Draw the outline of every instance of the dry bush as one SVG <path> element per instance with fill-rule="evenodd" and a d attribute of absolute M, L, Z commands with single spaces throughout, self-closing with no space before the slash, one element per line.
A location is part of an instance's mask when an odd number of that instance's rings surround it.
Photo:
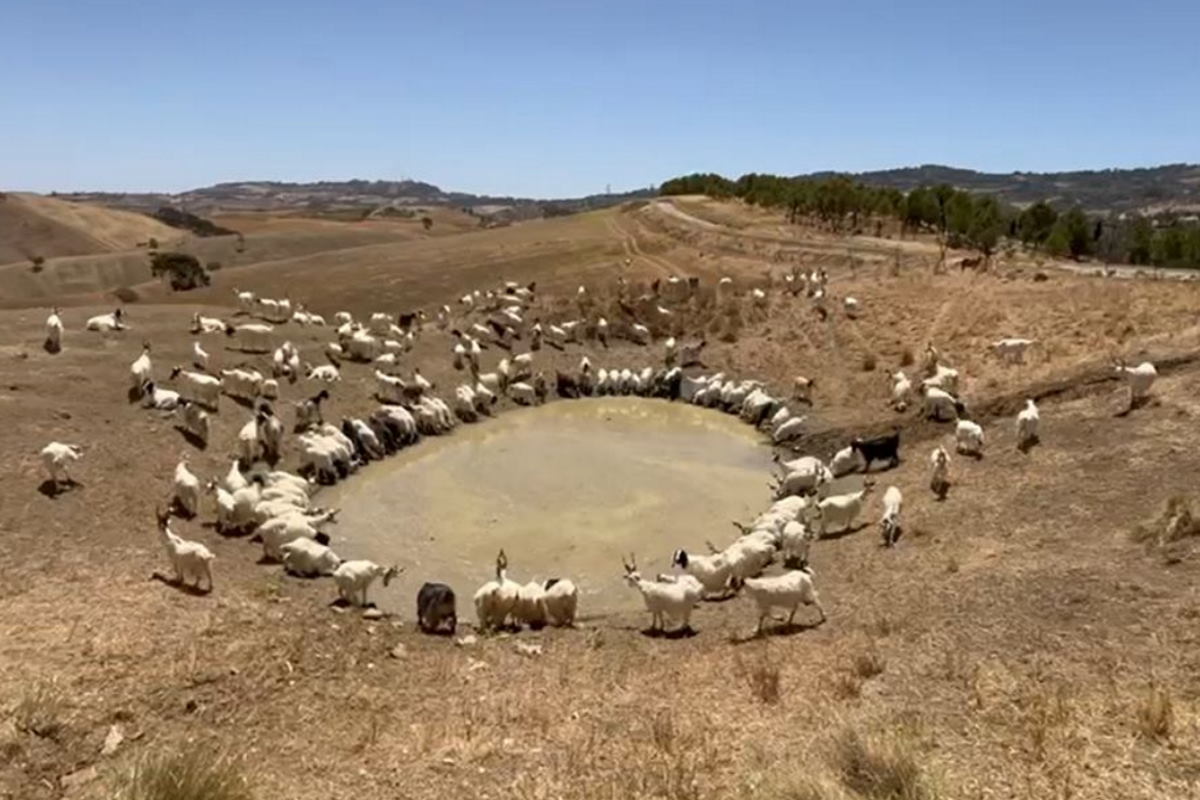
<path fill-rule="evenodd" d="M 130 287 L 126 286 L 122 286 L 114 290 L 112 294 L 117 299 L 123 303 L 134 303 L 140 300 L 140 296 L 137 291 Z"/>
<path fill-rule="evenodd" d="M 1200 520 L 1193 515 L 1188 498 L 1182 495 L 1172 495 L 1166 502 L 1163 510 L 1158 517 L 1150 521 L 1136 525 L 1130 534 L 1133 541 L 1146 544 L 1151 547 L 1162 546 L 1190 537 L 1200 535 Z"/>
<path fill-rule="evenodd" d="M 746 679 L 753 696 L 760 701 L 767 704 L 773 704 L 778 703 L 781 697 L 781 673 L 779 665 L 771 659 L 764 653 L 760 660 L 748 668 L 744 669 Z"/>
<path fill-rule="evenodd" d="M 126 779 L 119 797 L 123 800 L 252 800 L 253 795 L 239 763 L 224 755 L 203 749 L 192 748 L 182 753 L 167 753 L 144 759 L 136 765 Z"/>
<path fill-rule="evenodd" d="M 1053 750 L 1068 746 L 1071 735 L 1069 727 L 1074 715 L 1074 708 L 1069 688 L 1065 683 L 1058 683 L 1052 691 L 1047 687 L 1040 687 L 1020 702 L 1025 708 L 1023 721 L 1033 757 L 1038 761 L 1047 761 Z"/>
<path fill-rule="evenodd" d="M 42 682 L 36 685 L 24 694 L 13 711 L 13 722 L 18 731 L 44 738 L 56 739 L 65 727 L 65 710 L 62 696 L 55 684 Z"/>
<path fill-rule="evenodd" d="M 839 672 L 833 677 L 831 689 L 833 697 L 838 700 L 850 700 L 860 698 L 862 691 L 862 681 L 853 674 Z"/>
<path fill-rule="evenodd" d="M 1139 734 L 1147 739 L 1155 741 L 1165 741 L 1170 739 L 1174 724 L 1174 711 L 1172 697 L 1165 688 L 1152 683 L 1136 708 Z"/>
<path fill-rule="evenodd" d="M 845 728 L 834 739 L 828 757 L 830 767 L 846 788 L 868 800 L 932 800 L 936 797 L 914 741 L 907 735 L 878 733 L 866 736 L 851 728 Z"/>
<path fill-rule="evenodd" d="M 852 662 L 852 670 L 853 674 L 863 679 L 869 679 L 883 673 L 886 667 L 886 660 L 873 648 L 868 651 L 856 654 Z"/>

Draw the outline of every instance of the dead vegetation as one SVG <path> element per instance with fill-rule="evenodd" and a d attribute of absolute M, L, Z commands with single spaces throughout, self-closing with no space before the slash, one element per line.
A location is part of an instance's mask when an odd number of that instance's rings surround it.
<path fill-rule="evenodd" d="M 117 792 L 117 800 L 253 800 L 254 795 L 240 762 L 229 756 L 204 747 L 192 746 L 180 752 L 171 752 L 148 756 L 137 763 L 129 775 L 122 780 Z"/>

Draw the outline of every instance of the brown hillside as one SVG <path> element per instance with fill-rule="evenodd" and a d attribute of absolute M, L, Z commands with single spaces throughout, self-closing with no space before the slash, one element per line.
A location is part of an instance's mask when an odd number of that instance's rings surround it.
<path fill-rule="evenodd" d="M 164 243 L 178 241 L 186 237 L 181 232 L 142 214 L 71 202 L 32 194 L 8 193 L 0 203 L 0 264 L 24 261 L 39 255 L 44 258 L 90 254 L 131 249 L 153 237 Z"/>

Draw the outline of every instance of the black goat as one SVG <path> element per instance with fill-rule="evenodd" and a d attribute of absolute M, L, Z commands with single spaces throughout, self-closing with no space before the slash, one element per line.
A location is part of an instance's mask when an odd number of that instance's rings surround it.
<path fill-rule="evenodd" d="M 426 633 L 438 632 L 445 622 L 449 622 L 449 634 L 453 635 L 456 628 L 456 599 L 453 590 L 447 585 L 440 583 L 425 582 L 419 590 L 417 600 L 417 613 L 419 628 Z"/>
<path fill-rule="evenodd" d="M 869 471 L 873 461 L 889 461 L 889 467 L 896 467 L 899 463 L 900 432 L 897 430 L 890 434 L 869 439 L 855 438 L 851 443 L 851 447 L 861 455 L 865 464 L 864 471 Z"/>

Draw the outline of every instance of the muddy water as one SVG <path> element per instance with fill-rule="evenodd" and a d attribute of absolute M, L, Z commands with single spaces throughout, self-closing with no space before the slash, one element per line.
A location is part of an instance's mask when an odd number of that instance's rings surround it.
<path fill-rule="evenodd" d="M 456 589 L 461 618 L 474 619 L 469 601 L 475 589 L 492 575 L 495 556 L 500 547 L 508 553 L 510 577 L 522 583 L 534 578 L 570 577 L 581 587 L 580 615 L 636 607 L 641 599 L 621 581 L 621 555 L 634 552 L 644 574 L 668 570 L 669 556 L 677 546 L 704 550 L 705 538 L 724 543 L 736 534 L 729 521 L 746 520 L 768 505 L 770 452 L 752 429 L 730 416 L 679 404 L 633 398 L 606 398 L 553 403 L 540 408 L 514 410 L 476 425 L 464 425 L 449 437 L 432 438 L 384 462 L 372 464 L 348 481 L 322 493 L 321 505 L 341 507 L 340 523 L 330 528 L 335 550 L 345 558 L 370 558 L 381 563 L 400 562 L 407 571 L 386 590 L 376 585 L 374 599 L 387 609 L 412 615 L 416 588 L 425 580 L 441 580 Z"/>

